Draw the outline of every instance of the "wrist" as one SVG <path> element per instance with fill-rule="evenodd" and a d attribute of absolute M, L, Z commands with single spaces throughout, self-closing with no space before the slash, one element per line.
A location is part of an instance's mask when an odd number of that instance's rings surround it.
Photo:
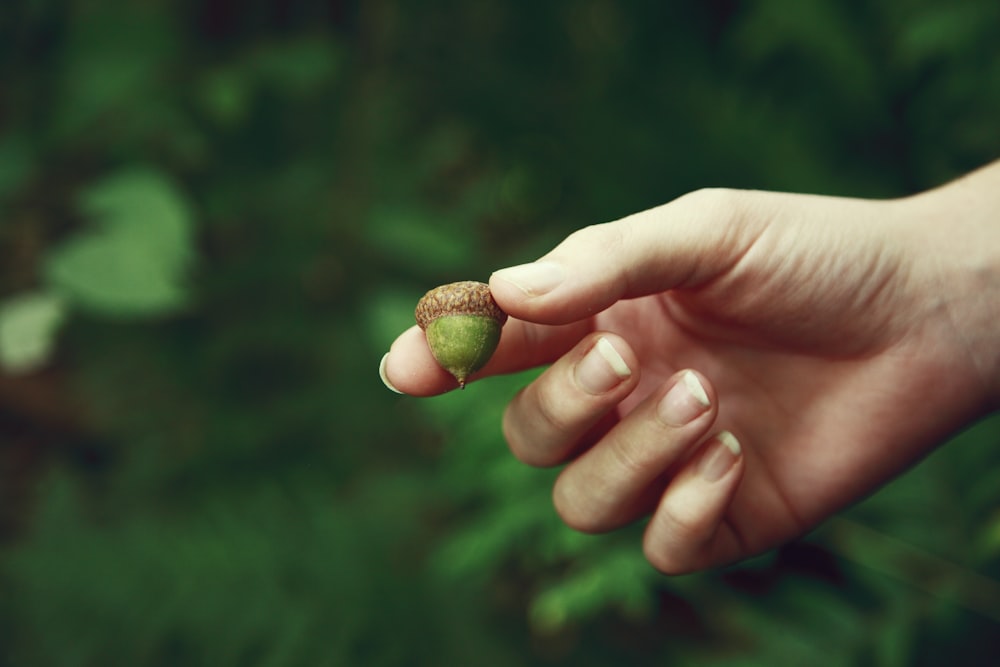
<path fill-rule="evenodd" d="M 934 313 L 947 323 L 949 345 L 957 345 L 967 361 L 972 380 L 981 387 L 983 411 L 1000 411 L 1000 160 L 951 183 L 902 201 L 918 242 L 913 264 L 920 265 L 929 304 L 933 304 Z"/>

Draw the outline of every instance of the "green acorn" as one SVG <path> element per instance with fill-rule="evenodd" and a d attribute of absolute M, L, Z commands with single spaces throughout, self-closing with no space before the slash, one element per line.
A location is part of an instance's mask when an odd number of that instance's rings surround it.
<path fill-rule="evenodd" d="M 463 281 L 440 286 L 427 292 L 416 305 L 415 316 L 417 323 L 424 331 L 430 350 L 439 364 L 453 375 L 463 389 L 469 376 L 487 363 L 498 345 L 501 330 L 508 316 L 498 305 L 493 298 L 488 285 L 474 281 Z"/>

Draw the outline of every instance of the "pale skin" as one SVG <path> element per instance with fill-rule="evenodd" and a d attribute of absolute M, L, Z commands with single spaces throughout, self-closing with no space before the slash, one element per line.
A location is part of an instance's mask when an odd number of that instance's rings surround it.
<path fill-rule="evenodd" d="M 533 466 L 565 465 L 552 491 L 556 509 L 567 525 L 585 532 L 604 532 L 647 517 L 643 547 L 649 562 L 664 573 L 679 574 L 724 565 L 765 551 L 797 537 L 886 483 L 956 432 L 1000 408 L 1000 161 L 917 196 L 882 201 L 750 191 L 703 190 L 620 220 L 581 229 L 536 262 L 495 272 L 489 282 L 496 301 L 511 315 L 494 358 L 473 379 L 544 365 L 549 367 L 511 401 L 502 425 L 513 455 Z M 383 364 L 384 378 L 402 393 L 426 397 L 454 389 L 455 381 L 434 362 L 416 326 L 397 338 Z"/>

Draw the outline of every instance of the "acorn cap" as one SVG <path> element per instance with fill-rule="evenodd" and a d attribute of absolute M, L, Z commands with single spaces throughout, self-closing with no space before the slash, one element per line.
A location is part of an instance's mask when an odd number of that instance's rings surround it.
<path fill-rule="evenodd" d="M 494 299 L 487 284 L 475 281 L 461 281 L 440 286 L 428 291 L 418 302 L 415 312 L 415 318 L 420 328 L 425 330 L 433 320 L 446 315 L 476 315 L 492 318 L 501 326 L 506 322 L 508 316 L 499 306 Z"/>
<path fill-rule="evenodd" d="M 417 305 L 415 312 L 416 321 L 425 334 L 430 349 L 437 362 L 452 374 L 463 389 L 469 375 L 484 366 L 494 352 L 499 341 L 500 331 L 508 316 L 494 300 L 487 284 L 474 281 L 463 281 L 440 286 L 427 292 Z"/>

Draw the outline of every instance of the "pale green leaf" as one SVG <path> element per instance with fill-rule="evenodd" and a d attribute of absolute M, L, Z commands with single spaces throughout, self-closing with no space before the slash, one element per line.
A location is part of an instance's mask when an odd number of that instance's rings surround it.
<path fill-rule="evenodd" d="M 128 169 L 112 176 L 85 191 L 80 199 L 80 210 L 97 224 L 112 233 L 129 233 L 142 237 L 147 245 L 156 247 L 163 263 L 184 263 L 191 255 L 192 214 L 183 196 L 161 172 L 144 169 Z"/>
<path fill-rule="evenodd" d="M 129 234 L 105 234 L 82 237 L 66 245 L 53 254 L 48 265 L 47 276 L 54 287 L 80 307 L 104 314 L 126 315 L 153 314 L 177 308 L 184 303 L 184 292 L 168 269 L 162 265 L 156 249 L 145 243 L 138 236 Z"/>
<path fill-rule="evenodd" d="M 46 265 L 46 277 L 53 288 L 73 303 L 93 312 L 120 316 L 159 314 L 177 309 L 186 302 L 184 278 L 192 253 L 192 216 L 181 194 L 159 173 L 143 170 L 130 170 L 106 179 L 84 193 L 79 207 L 93 222 L 93 228 L 79 234 L 51 252 Z"/>
<path fill-rule="evenodd" d="M 65 303 L 57 296 L 44 292 L 34 292 L 20 295 L 9 299 L 0 305 L 0 366 L 5 372 L 16 373 L 29 372 L 38 368 L 50 359 L 55 336 L 65 316 Z"/>

